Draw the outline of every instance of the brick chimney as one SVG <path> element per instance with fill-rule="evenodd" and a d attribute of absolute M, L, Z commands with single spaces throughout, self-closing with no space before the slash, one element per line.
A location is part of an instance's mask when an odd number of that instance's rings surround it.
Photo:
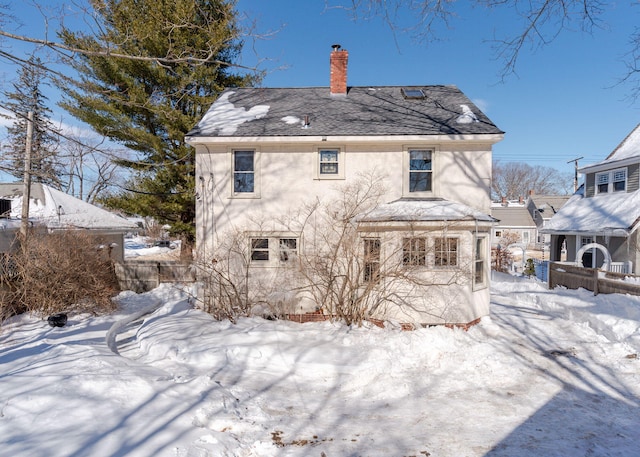
<path fill-rule="evenodd" d="M 346 96 L 347 92 L 347 74 L 348 54 L 348 50 L 340 50 L 341 46 L 337 44 L 332 46 L 333 50 L 330 55 L 330 95 L 342 95 Z"/>

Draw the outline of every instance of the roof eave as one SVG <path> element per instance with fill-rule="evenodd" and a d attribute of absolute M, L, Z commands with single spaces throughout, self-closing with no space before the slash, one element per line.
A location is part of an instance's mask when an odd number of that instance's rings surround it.
<path fill-rule="evenodd" d="M 584 174 L 598 172 L 626 166 L 640 162 L 640 156 L 633 156 L 635 157 L 624 158 L 626 159 L 614 160 L 606 161 L 591 165 L 586 166 L 579 169 L 579 172 Z"/>
<path fill-rule="evenodd" d="M 185 136 L 186 143 L 194 146 L 200 144 L 225 143 L 306 143 L 331 142 L 357 142 L 362 143 L 373 142 L 377 143 L 384 142 L 434 142 L 441 143 L 462 141 L 473 143 L 495 144 L 504 138 L 504 133 L 498 134 L 469 134 L 447 135 L 335 135 L 275 136 Z"/>

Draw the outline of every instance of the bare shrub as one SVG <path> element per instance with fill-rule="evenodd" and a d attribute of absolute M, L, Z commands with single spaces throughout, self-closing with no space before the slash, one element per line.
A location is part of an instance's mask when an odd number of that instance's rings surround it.
<path fill-rule="evenodd" d="M 198 300 L 204 311 L 209 313 L 217 320 L 228 319 L 234 322 L 237 317 L 250 314 L 250 304 L 248 298 L 248 266 L 247 249 L 245 245 L 245 237 L 237 233 L 231 233 L 224 238 L 213 256 L 196 262 L 197 274 L 203 286 Z"/>
<path fill-rule="evenodd" d="M 41 316 L 62 312 L 86 312 L 97 314 L 112 311 L 116 306 L 111 299 L 119 290 L 118 284 L 108 250 L 101 250 L 101 239 L 85 232 L 68 230 L 51 234 L 33 231 L 15 254 L 11 254 L 12 277 L 3 279 L 3 293 L 0 297 L 0 305 L 3 317 L 20 312 L 32 312 Z"/>
<path fill-rule="evenodd" d="M 516 232 L 505 230 L 502 237 L 500 238 L 498 247 L 492 248 L 492 269 L 504 273 L 508 272 L 514 260 L 513 253 L 507 248 L 512 245 L 520 242 L 521 236 Z"/>
<path fill-rule="evenodd" d="M 378 206 L 385 194 L 381 179 L 373 173 L 362 176 L 352 184 L 340 187 L 333 196 L 322 201 L 318 199 L 277 220 L 260 217 L 221 237 L 213 255 L 199 261 L 199 277 L 204 289 L 199 297 L 202 307 L 218 319 L 234 320 L 240 316 L 256 314 L 278 316 L 318 311 L 333 319 L 337 319 L 349 324 L 359 325 L 365 320 L 382 316 L 392 305 L 408 322 L 417 314 L 428 315 L 444 321 L 455 318 L 452 305 L 461 300 L 453 295 L 449 286 L 469 281 L 472 265 L 460 257 L 454 268 L 438 269 L 403 263 L 404 238 L 420 237 L 425 240 L 423 257 L 435 259 L 435 240 L 445 238 L 447 230 L 456 231 L 455 223 L 445 226 L 413 227 L 408 223 L 400 237 L 396 231 L 368 233 L 362 231 L 357 217 Z M 266 236 L 269 232 L 283 234 L 298 234 L 298 254 L 276 264 L 252 265 L 250 241 L 252 236 Z"/>

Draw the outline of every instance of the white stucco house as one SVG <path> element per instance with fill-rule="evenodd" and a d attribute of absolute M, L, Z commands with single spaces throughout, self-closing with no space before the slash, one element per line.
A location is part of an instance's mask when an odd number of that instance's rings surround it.
<path fill-rule="evenodd" d="M 344 195 L 345 189 L 364 175 L 375 176 L 385 189 L 377 206 L 364 209 L 350 220 L 360 237 L 358 251 L 365 267 L 359 272 L 362 290 L 379 277 L 378 290 L 390 287 L 386 276 L 377 274 L 387 268 L 394 270 L 395 280 L 406 271 L 424 280 L 410 282 L 387 296 L 385 305 L 368 311 L 370 318 L 420 324 L 469 324 L 489 313 L 489 283 L 490 235 L 494 220 L 490 215 L 490 193 L 492 148 L 505 134 L 455 86 L 347 86 L 348 52 L 335 45 L 330 55 L 330 87 L 280 88 L 234 88 L 225 90 L 185 140 L 196 149 L 196 256 L 202 263 L 216 262 L 216 250 L 231 233 L 241 233 L 248 278 L 295 268 L 294 259 L 309 255 L 318 244 L 318 233 L 311 230 L 316 218 L 301 225 L 290 222 L 312 204 L 329 204 Z M 295 309 L 304 313 L 314 306 L 317 312 L 327 312 L 321 303 L 308 304 Z M 289 281 L 290 290 L 303 290 L 304 283 Z M 254 288 L 248 292 L 259 302 L 260 291 Z"/>
<path fill-rule="evenodd" d="M 579 171 L 584 175 L 584 183 L 559 211 L 548 222 L 542 232 L 551 234 L 551 261 L 559 261 L 565 253 L 566 260 L 572 262 L 581 262 L 583 266 L 591 268 L 601 268 L 624 273 L 633 273 L 637 271 L 640 260 L 640 176 L 640 124 L 610 154 L 604 161 L 583 167 Z"/>

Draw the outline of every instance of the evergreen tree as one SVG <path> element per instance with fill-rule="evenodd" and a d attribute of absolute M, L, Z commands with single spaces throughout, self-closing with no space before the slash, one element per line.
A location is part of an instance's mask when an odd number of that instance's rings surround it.
<path fill-rule="evenodd" d="M 33 111 L 33 125 L 31 151 L 31 164 L 32 182 L 43 182 L 59 189 L 61 171 L 57 162 L 57 155 L 59 140 L 53 125 L 50 120 L 51 111 L 46 105 L 47 98 L 41 90 L 46 74 L 42 66 L 40 59 L 32 57 L 26 65 L 22 66 L 17 81 L 13 83 L 13 91 L 4 93 L 7 101 L 2 105 L 12 114 L 8 118 L 13 119 L 13 123 L 7 129 L 7 142 L 2 149 L 2 167 L 4 171 L 22 180 L 24 175 L 26 143 L 27 136 L 28 113 Z"/>
<path fill-rule="evenodd" d="M 92 0 L 91 4 L 102 24 L 101 33 L 94 35 L 63 29 L 59 35 L 66 45 L 91 50 L 109 48 L 116 54 L 138 57 L 133 59 L 86 53 L 77 55 L 71 63 L 81 77 L 73 86 L 67 81 L 58 81 L 66 97 L 61 105 L 74 116 L 92 126 L 95 131 L 138 153 L 137 160 L 119 161 L 133 172 L 133 177 L 124 189 L 103 200 L 106 204 L 132 214 L 154 217 L 161 222 L 170 224 L 174 233 L 183 234 L 188 242 L 194 238 L 195 202 L 195 150 L 184 142 L 185 134 L 194 126 L 225 87 L 234 87 L 252 84 L 258 77 L 231 73 L 233 64 L 241 49 L 234 2 L 219 0 Z"/>
<path fill-rule="evenodd" d="M 530 277 L 532 276 L 536 276 L 535 270 L 535 266 L 534 262 L 532 258 L 528 258 L 525 263 L 525 267 L 523 272 L 526 276 Z"/>

